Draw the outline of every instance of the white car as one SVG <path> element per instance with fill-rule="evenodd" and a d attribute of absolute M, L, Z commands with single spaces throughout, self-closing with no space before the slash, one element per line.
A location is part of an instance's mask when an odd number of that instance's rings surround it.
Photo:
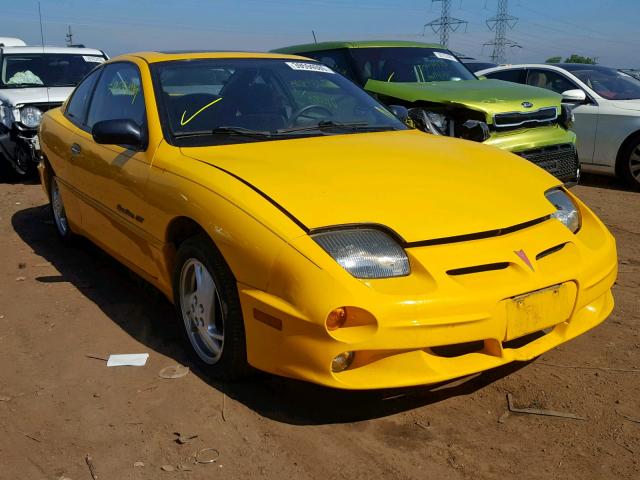
<path fill-rule="evenodd" d="M 640 81 L 627 74 L 612 68 L 597 65 L 577 64 L 524 64 L 503 66 L 477 71 L 476 75 L 494 79 L 509 81 L 549 89 L 563 95 L 563 102 L 574 105 L 575 123 L 573 128 L 577 135 L 578 152 L 583 171 L 618 175 L 637 188 L 640 188 Z"/>
<path fill-rule="evenodd" d="M 0 37 L 0 167 L 8 173 L 18 177 L 33 175 L 38 161 L 37 131 L 42 113 L 50 109 L 58 107 L 64 102 L 76 86 L 88 72 L 105 61 L 108 57 L 100 50 L 85 48 L 26 46 L 19 39 Z"/>

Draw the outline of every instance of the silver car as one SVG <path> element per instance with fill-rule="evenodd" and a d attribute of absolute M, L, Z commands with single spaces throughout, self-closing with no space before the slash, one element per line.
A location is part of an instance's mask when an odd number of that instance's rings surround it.
<path fill-rule="evenodd" d="M 497 67 L 478 71 L 477 76 L 520 83 L 552 90 L 563 95 L 563 102 L 571 104 L 575 115 L 574 131 L 577 135 L 578 152 L 583 170 L 592 172 L 618 175 L 636 188 L 640 188 L 640 81 L 633 77 L 616 69 L 598 65 L 578 64 L 522 64 Z"/>

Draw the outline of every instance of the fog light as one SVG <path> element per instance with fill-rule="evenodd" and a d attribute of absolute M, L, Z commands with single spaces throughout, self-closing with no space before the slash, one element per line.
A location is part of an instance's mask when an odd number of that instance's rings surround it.
<path fill-rule="evenodd" d="M 342 353 L 338 355 L 333 359 L 331 367 L 333 372 L 341 372 L 345 370 L 350 366 L 353 361 L 354 357 L 354 351 L 348 351 Z"/>
<path fill-rule="evenodd" d="M 326 322 L 326 326 L 327 330 L 332 331 L 336 330 L 344 325 L 347 318 L 347 313 L 345 307 L 340 307 L 331 311 L 328 316 Z"/>

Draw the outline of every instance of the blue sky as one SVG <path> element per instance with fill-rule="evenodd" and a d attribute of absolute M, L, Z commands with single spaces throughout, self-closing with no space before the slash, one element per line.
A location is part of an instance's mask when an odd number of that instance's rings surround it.
<path fill-rule="evenodd" d="M 137 50 L 214 49 L 266 50 L 280 46 L 312 41 L 311 29 L 315 30 L 319 40 L 362 39 L 382 38 L 438 41 L 438 35 L 429 30 L 422 37 L 423 25 L 440 15 L 440 4 L 425 0 L 109 0 L 41 0 L 45 39 L 46 44 L 63 44 L 67 26 L 72 25 L 75 42 L 102 49 L 111 55 Z M 598 57 L 599 63 L 620 67 L 640 67 L 639 0 L 510 0 L 510 13 L 521 19 L 508 36 L 522 45 L 523 49 L 509 49 L 508 62 L 538 62 L 555 55 L 567 56 L 573 53 Z M 495 14 L 498 0 L 453 0 L 452 16 L 469 21 L 468 27 L 452 34 L 449 48 L 480 59 L 488 59 L 491 49 L 482 45 L 493 37 L 484 21 Z M 0 36 L 17 36 L 30 43 L 40 43 L 40 34 L 37 19 L 38 0 L 0 0 Z"/>

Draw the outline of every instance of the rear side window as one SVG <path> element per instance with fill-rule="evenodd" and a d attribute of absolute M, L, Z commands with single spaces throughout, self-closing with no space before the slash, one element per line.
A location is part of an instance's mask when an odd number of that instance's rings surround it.
<path fill-rule="evenodd" d="M 530 69 L 527 78 L 527 84 L 529 85 L 547 89 L 561 94 L 565 91 L 579 88 L 575 84 L 560 74 L 556 72 L 544 69 Z"/>
<path fill-rule="evenodd" d="M 525 82 L 525 70 L 519 69 L 514 69 L 512 70 L 504 70 L 488 73 L 484 75 L 488 78 L 524 84 Z"/>
<path fill-rule="evenodd" d="M 121 62 L 107 65 L 95 89 L 88 116 L 87 124 L 90 129 L 99 121 L 122 119 L 132 120 L 142 127 L 145 123 L 145 107 L 140 75 L 138 68 L 130 63 Z"/>
<path fill-rule="evenodd" d="M 74 91 L 67 106 L 66 115 L 74 124 L 81 125 L 85 124 L 86 114 L 90 98 L 97 80 L 101 72 L 100 69 L 93 72 L 80 83 Z"/>

